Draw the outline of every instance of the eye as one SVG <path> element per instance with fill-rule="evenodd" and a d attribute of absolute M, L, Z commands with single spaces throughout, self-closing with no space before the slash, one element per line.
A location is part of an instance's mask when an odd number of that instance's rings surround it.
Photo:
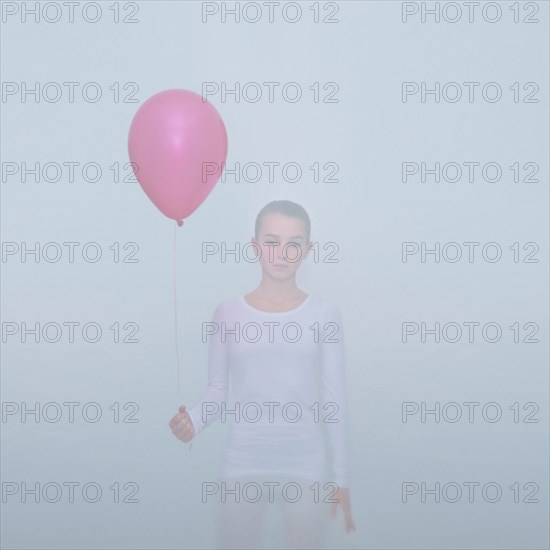
<path fill-rule="evenodd" d="M 278 244 L 278 242 L 276 241 L 265 241 L 264 244 Z"/>

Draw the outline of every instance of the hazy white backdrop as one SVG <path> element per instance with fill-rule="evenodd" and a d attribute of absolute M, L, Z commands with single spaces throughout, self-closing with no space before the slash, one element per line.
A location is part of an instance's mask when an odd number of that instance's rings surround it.
<path fill-rule="evenodd" d="M 96 263 L 66 257 L 54 263 L 16 255 L 2 258 L 2 323 L 99 322 L 105 333 L 96 344 L 84 342 L 78 331 L 75 343 L 22 342 L 17 334 L 2 343 L 2 401 L 30 406 L 52 402 L 99 402 L 105 416 L 97 423 L 84 422 L 78 412 L 74 423 L 4 417 L 2 424 L 2 482 L 98 482 L 105 492 L 98 503 L 74 502 L 22 502 L 19 494 L 2 503 L 2 545 L 6 548 L 211 548 L 214 544 L 212 505 L 201 503 L 201 482 L 215 479 L 225 428 L 220 422 L 199 435 L 191 451 L 172 437 L 167 423 L 181 402 L 193 406 L 206 386 L 206 346 L 201 341 L 201 326 L 221 300 L 253 290 L 259 280 L 259 267 L 233 257 L 201 259 L 203 242 L 247 243 L 259 208 L 272 199 L 288 199 L 301 203 L 310 214 L 314 242 L 338 244 L 337 263 L 308 261 L 299 272 L 299 287 L 334 302 L 342 312 L 347 347 L 350 412 L 350 491 L 357 532 L 347 536 L 341 517 L 329 527 L 329 546 L 336 548 L 548 548 L 548 3 L 536 1 L 538 23 L 515 23 L 510 2 L 500 2 L 502 20 L 490 24 L 477 12 L 474 21 L 422 23 L 418 15 L 403 23 L 401 1 L 338 1 L 337 24 L 313 23 L 313 2 L 300 2 L 304 16 L 294 24 L 285 22 L 276 8 L 275 22 L 259 22 L 221 23 L 219 15 L 203 23 L 201 1 L 138 2 L 137 23 L 114 23 L 110 2 L 100 2 L 104 16 L 95 25 L 83 21 L 78 6 L 74 22 L 23 22 L 20 15 L 7 15 L 1 29 L 1 78 L 3 83 L 79 82 L 75 101 L 21 100 L 21 93 L 2 97 L 2 163 L 97 162 L 104 171 L 100 181 L 91 184 L 80 176 L 51 183 L 4 174 L 2 185 L 2 243 L 100 243 L 104 256 Z M 177 233 L 177 275 L 181 392 L 176 387 L 172 273 L 173 222 L 156 210 L 136 183 L 115 183 L 109 165 L 127 163 L 127 128 L 141 102 L 161 90 L 180 87 L 201 93 L 203 83 L 298 82 L 304 93 L 302 101 L 249 102 L 219 95 L 208 97 L 225 121 L 229 140 L 228 167 L 249 162 L 298 162 L 305 174 L 297 184 L 283 181 L 236 182 L 229 174 Z M 504 252 L 500 262 L 439 262 L 401 259 L 401 242 L 499 242 Z M 504 329 L 500 342 L 420 343 L 418 336 L 402 344 L 401 323 L 496 322 Z M 488 423 L 477 414 L 475 422 L 401 422 L 403 402 L 497 402 L 504 412 L 501 422 Z M 402 183 L 402 162 L 496 162 L 503 167 L 502 181 L 421 182 L 418 177 Z M 504 91 L 502 101 L 451 102 L 400 98 L 404 82 L 498 82 Z M 456 503 L 401 498 L 402 483 L 497 482 L 504 490 L 498 503 L 464 497 Z M 137 482 L 139 503 L 114 503 L 110 484 Z M 537 242 L 539 263 L 514 263 L 509 245 Z M 139 343 L 114 343 L 109 325 L 137 322 Z M 109 405 L 137 402 L 139 423 L 114 423 Z M 538 403 L 537 423 L 515 423 L 508 407 L 516 403 Z M 513 102 L 509 85 L 538 82 L 538 103 Z M 337 183 L 313 182 L 309 168 L 314 163 L 338 163 Z M 536 162 L 538 183 L 514 183 L 508 166 Z M 539 485 L 538 503 L 515 503 L 510 486 L 517 482 L 523 488 L 530 481 Z M 539 324 L 538 343 L 514 343 L 510 325 Z M 337 82 L 337 103 L 313 102 L 310 85 Z M 137 263 L 114 262 L 110 246 L 138 243 Z M 111 87 L 136 82 L 138 103 L 114 102 Z M 79 92 L 87 81 L 99 83 L 104 95 L 98 103 L 85 102 Z M 269 546 L 281 544 L 275 516 L 268 524 Z M 121 17 L 131 12 L 120 2 Z"/>

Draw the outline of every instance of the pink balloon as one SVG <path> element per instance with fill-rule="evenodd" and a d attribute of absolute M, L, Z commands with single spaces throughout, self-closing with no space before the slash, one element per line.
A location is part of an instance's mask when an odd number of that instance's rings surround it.
<path fill-rule="evenodd" d="M 134 116 L 129 130 L 128 145 L 129 159 L 133 163 L 134 172 L 143 190 L 156 207 L 168 217 L 177 220 L 179 225 L 200 206 L 215 186 L 223 170 L 227 152 L 227 135 L 223 121 L 214 107 L 195 92 L 181 89 L 171 89 L 153 95 L 142 104 Z"/>

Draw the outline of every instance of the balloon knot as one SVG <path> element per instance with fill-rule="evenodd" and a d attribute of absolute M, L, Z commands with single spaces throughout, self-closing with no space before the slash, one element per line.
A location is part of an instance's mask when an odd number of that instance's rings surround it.
<path fill-rule="evenodd" d="M 183 220 L 175 220 L 177 221 L 177 224 L 180 228 L 183 224 Z"/>

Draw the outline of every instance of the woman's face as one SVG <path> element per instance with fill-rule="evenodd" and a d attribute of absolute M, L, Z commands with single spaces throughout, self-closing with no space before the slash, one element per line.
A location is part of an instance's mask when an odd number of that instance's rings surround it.
<path fill-rule="evenodd" d="M 294 275 L 301 263 L 307 256 L 311 243 L 307 241 L 305 225 L 301 219 L 292 217 L 277 213 L 271 213 L 264 216 L 259 231 L 258 240 L 252 239 L 259 254 L 261 250 L 260 262 L 262 266 L 262 270 L 277 279 L 285 279 Z"/>

